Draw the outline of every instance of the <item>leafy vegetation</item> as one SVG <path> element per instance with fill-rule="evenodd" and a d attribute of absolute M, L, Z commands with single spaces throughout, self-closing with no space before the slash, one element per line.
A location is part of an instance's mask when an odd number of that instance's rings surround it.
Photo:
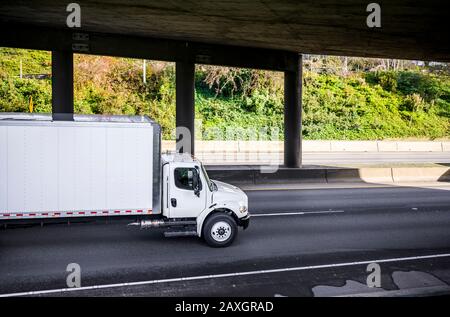
<path fill-rule="evenodd" d="M 450 79 L 446 70 L 441 64 L 420 66 L 412 62 L 314 56 L 306 56 L 303 80 L 303 134 L 306 139 L 351 139 L 438 138 L 448 138 L 450 134 Z M 149 115 L 163 126 L 164 138 L 172 138 L 175 125 L 175 80 L 174 63 L 148 62 L 146 70 L 146 84 L 142 78 L 142 61 L 121 58 L 75 55 L 74 88 L 75 112 L 93 114 L 130 114 Z M 245 130 L 250 127 L 262 134 L 262 138 L 273 139 L 270 130 L 278 131 L 281 139 L 283 128 L 283 74 L 256 70 L 228 68 L 211 66 L 196 66 L 196 118 L 201 119 L 203 139 L 252 138 Z M 31 97 L 35 112 L 51 112 L 51 80 L 49 76 L 34 76 L 51 73 L 51 57 L 49 52 L 0 48 L 0 112 L 28 112 Z M 230 135 L 230 128 L 243 133 Z M 19 77 L 21 59 L 23 78 Z"/>

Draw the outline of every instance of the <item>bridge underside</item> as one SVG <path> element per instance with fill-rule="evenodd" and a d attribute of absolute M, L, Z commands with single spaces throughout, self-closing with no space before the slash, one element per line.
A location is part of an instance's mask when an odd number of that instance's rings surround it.
<path fill-rule="evenodd" d="M 443 61 L 450 62 L 450 43 L 448 39 L 447 12 L 444 1 L 434 0 L 394 0 L 381 2 L 381 28 L 369 28 L 366 23 L 368 1 L 354 0 L 339 1 L 335 0 L 296 1 L 292 0 L 223 0 L 219 1 L 203 0 L 198 1 L 180 0 L 162 1 L 140 0 L 127 1 L 109 0 L 85 0 L 78 2 L 81 7 L 81 28 L 67 28 L 66 23 L 68 3 L 55 0 L 0 2 L 0 46 L 47 50 L 52 51 L 53 112 L 55 120 L 71 120 L 73 116 L 73 53 L 81 53 L 150 59 L 176 62 L 177 127 L 187 127 L 191 133 L 191 152 L 194 153 L 194 72 L 196 63 L 272 70 L 285 72 L 285 103 L 284 162 L 287 167 L 297 167 L 301 165 L 301 108 L 302 58 L 300 53 Z"/>
<path fill-rule="evenodd" d="M 322 54 L 445 61 L 449 61 L 448 20 L 448 12 L 445 1 L 435 0 L 405 0 L 377 1 L 381 7 L 381 28 L 368 28 L 366 24 L 367 13 L 366 8 L 371 1 L 353 0 L 338 1 L 334 0 L 279 0 L 275 1 L 265 0 L 204 0 L 194 1 L 180 0 L 162 1 L 140 0 L 127 1 L 105 0 L 84 0 L 78 2 L 81 7 L 81 26 L 83 31 L 168 39 L 215 44 L 266 48 L 311 54 Z M 4 2 L 0 4 L 0 22 L 27 24 L 53 28 L 66 28 L 66 7 L 69 2 L 54 0 L 24 1 Z"/>

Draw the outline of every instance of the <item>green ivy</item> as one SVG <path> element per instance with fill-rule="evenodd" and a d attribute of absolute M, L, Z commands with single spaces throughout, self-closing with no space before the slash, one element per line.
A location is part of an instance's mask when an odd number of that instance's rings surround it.
<path fill-rule="evenodd" d="M 335 72 L 311 72 L 305 70 L 303 79 L 302 120 L 302 132 L 305 139 L 328 139 L 369 140 L 413 137 L 432 139 L 450 137 L 450 79 L 443 74 L 437 75 L 418 70 L 353 72 L 347 76 L 341 76 Z M 175 125 L 175 69 L 173 64 L 155 65 L 147 63 L 147 83 L 142 82 L 142 64 L 135 60 L 128 59 L 106 58 L 99 61 L 92 57 L 75 55 L 75 78 L 74 105 L 76 113 L 99 114 L 129 114 L 148 115 L 161 124 L 164 138 L 172 138 Z M 226 78 L 219 76 L 213 85 L 207 84 L 207 78 L 212 70 L 204 66 L 196 72 L 195 84 L 196 118 L 202 121 L 203 139 L 232 138 L 251 138 L 240 131 L 246 128 L 263 131 L 273 127 L 279 130 L 279 138 L 283 138 L 283 92 L 282 75 L 245 69 L 228 73 Z M 51 112 L 51 79 L 19 79 L 20 59 L 24 74 L 49 74 L 51 70 L 51 58 L 48 52 L 0 48 L 0 112 L 28 112 L 30 96 L 33 100 L 35 112 Z M 226 135 L 230 128 L 239 131 L 234 135 Z M 262 136 L 268 139 L 273 137 L 268 133 Z M 97 65 L 99 69 L 90 69 Z"/>

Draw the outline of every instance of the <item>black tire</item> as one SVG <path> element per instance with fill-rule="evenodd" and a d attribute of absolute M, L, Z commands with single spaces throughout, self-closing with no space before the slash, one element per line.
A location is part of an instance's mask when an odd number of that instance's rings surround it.
<path fill-rule="evenodd" d="M 205 221 L 202 231 L 202 236 L 209 246 L 214 247 L 227 247 L 233 242 L 237 235 L 238 231 L 238 227 L 233 217 L 227 214 L 223 213 L 217 213 L 208 217 Z M 213 229 L 214 225 L 216 228 Z"/>

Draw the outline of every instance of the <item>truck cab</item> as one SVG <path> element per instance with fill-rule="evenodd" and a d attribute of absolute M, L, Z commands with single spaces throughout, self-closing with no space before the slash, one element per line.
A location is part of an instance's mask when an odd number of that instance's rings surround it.
<path fill-rule="evenodd" d="M 209 245 L 217 247 L 226 246 L 232 243 L 237 234 L 237 226 L 247 228 L 249 224 L 248 201 L 247 195 L 238 187 L 225 183 L 209 179 L 208 175 L 202 163 L 194 157 L 186 153 L 175 153 L 171 154 L 163 154 L 161 158 L 162 186 L 161 208 L 163 218 L 175 221 L 183 221 L 195 220 L 196 234 L 204 239 Z"/>

